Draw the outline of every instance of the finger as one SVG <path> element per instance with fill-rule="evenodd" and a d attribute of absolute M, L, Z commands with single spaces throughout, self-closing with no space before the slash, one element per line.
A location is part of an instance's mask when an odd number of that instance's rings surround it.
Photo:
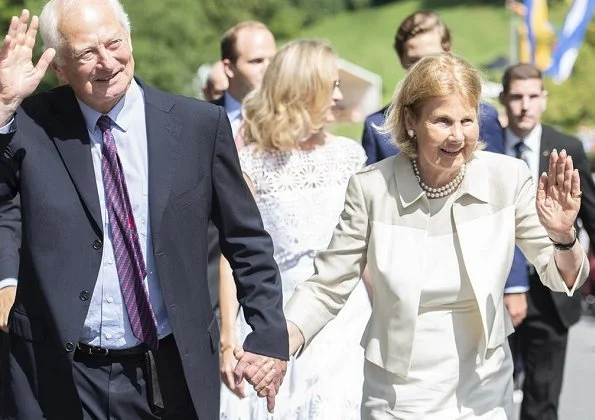
<path fill-rule="evenodd" d="M 540 176 L 538 181 L 537 198 L 538 201 L 542 201 L 546 199 L 549 178 L 547 173 L 543 172 Z"/>
<path fill-rule="evenodd" d="M 236 387 L 235 380 L 234 381 L 233 370 L 228 366 L 230 365 L 225 365 L 222 369 L 220 373 L 222 379 L 224 383 L 229 389 L 233 391 Z"/>
<path fill-rule="evenodd" d="M 56 52 L 53 48 L 51 48 L 44 51 L 37 64 L 35 67 L 37 73 L 40 81 L 42 79 L 52 61 L 55 56 Z"/>
<path fill-rule="evenodd" d="M 254 387 L 257 392 L 259 392 L 271 384 L 272 384 L 278 373 L 274 367 L 274 363 L 273 361 L 273 365 L 271 368 L 266 374 Z"/>
<path fill-rule="evenodd" d="M 9 51 L 13 49 L 15 43 L 14 39 L 10 35 L 6 35 L 3 42 L 2 47 L 0 51 L 0 60 L 4 60 L 8 55 Z"/>
<path fill-rule="evenodd" d="M 556 163 L 556 184 L 560 191 L 561 190 L 563 189 L 564 179 L 564 175 L 566 163 L 567 155 L 565 150 L 563 149 L 560 153 L 558 159 Z"/>
<path fill-rule="evenodd" d="M 15 16 L 14 15 L 11 19 L 9 28 L 7 34 L 9 36 L 14 39 L 16 36 L 18 28 L 19 22 L 19 18 Z"/>
<path fill-rule="evenodd" d="M 244 387 L 244 382 L 239 383 L 241 384 L 235 386 L 235 388 L 234 392 L 238 397 L 242 399 L 246 397 Z"/>
<path fill-rule="evenodd" d="M 233 373 L 236 385 L 238 385 L 242 381 L 244 377 L 244 373 L 245 369 L 249 366 L 249 364 L 246 360 L 242 359 L 240 360 L 239 360 L 234 369 Z"/>
<path fill-rule="evenodd" d="M 244 355 L 244 351 L 242 347 L 240 346 L 236 346 L 233 351 L 234 357 L 237 359 L 235 360 L 240 360 Z"/>
<path fill-rule="evenodd" d="M 26 33 L 25 45 L 30 48 L 33 48 L 35 44 L 36 37 L 39 26 L 39 20 L 38 16 L 33 16 L 31 20 L 31 22 Z"/>
<path fill-rule="evenodd" d="M 556 149 L 553 149 L 550 155 L 549 165 L 548 172 L 548 180 L 547 185 L 546 194 L 549 195 L 556 182 L 556 165 L 558 158 L 558 153 Z"/>
<path fill-rule="evenodd" d="M 580 174 L 579 173 L 578 169 L 574 169 L 572 173 L 571 184 L 571 190 L 574 194 L 578 194 L 581 190 Z"/>
<path fill-rule="evenodd" d="M 274 413 L 275 403 L 275 398 L 276 394 L 273 392 L 271 393 L 270 393 L 266 396 L 267 404 L 267 409 L 270 414 Z"/>
<path fill-rule="evenodd" d="M 564 170 L 564 172 L 563 191 L 565 195 L 569 195 L 572 191 L 571 187 L 572 183 L 573 165 L 572 157 L 568 156 L 566 160 L 566 164 Z"/>
<path fill-rule="evenodd" d="M 257 368 L 257 365 L 251 365 L 245 374 L 245 376 L 249 383 L 255 387 L 262 382 L 269 372 L 273 369 L 274 365 L 274 360 L 268 360 L 265 364 Z"/>
<path fill-rule="evenodd" d="M 29 11 L 26 9 L 24 9 L 18 22 L 16 34 L 17 44 L 21 45 L 24 43 L 28 26 L 29 16 Z"/>

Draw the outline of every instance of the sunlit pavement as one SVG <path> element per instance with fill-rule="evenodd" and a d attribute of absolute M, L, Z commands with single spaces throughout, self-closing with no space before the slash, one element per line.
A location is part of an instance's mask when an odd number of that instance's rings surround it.
<path fill-rule="evenodd" d="M 595 420 L 595 316 L 584 315 L 580 322 L 571 328 L 568 345 L 564 379 L 559 412 L 559 420 Z"/>

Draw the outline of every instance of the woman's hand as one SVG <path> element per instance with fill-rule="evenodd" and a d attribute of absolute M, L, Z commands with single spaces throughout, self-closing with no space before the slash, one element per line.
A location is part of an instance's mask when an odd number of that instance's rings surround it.
<path fill-rule="evenodd" d="M 578 171 L 574 169 L 572 158 L 563 149 L 559 154 L 555 149 L 550 153 L 549 174 L 544 173 L 540 176 L 537 194 L 536 207 L 539 219 L 553 241 L 560 243 L 571 243 L 575 238 L 574 224 L 580 208 L 581 200 L 580 179 Z"/>
<path fill-rule="evenodd" d="M 236 395 L 240 398 L 244 398 L 245 396 L 243 380 L 239 385 L 235 383 L 233 372 L 238 360 L 237 360 L 233 353 L 239 351 L 234 344 L 224 343 L 220 343 L 220 374 L 222 382 Z"/>

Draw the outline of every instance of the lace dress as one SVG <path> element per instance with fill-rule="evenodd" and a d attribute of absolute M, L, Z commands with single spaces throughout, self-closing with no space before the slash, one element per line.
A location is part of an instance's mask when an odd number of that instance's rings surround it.
<path fill-rule="evenodd" d="M 322 147 L 313 150 L 277 151 L 261 151 L 252 144 L 240 150 L 240 160 L 243 170 L 254 184 L 257 202 L 265 227 L 272 237 L 275 248 L 274 256 L 279 266 L 282 280 L 284 303 L 291 297 L 297 285 L 306 280 L 313 272 L 313 258 L 317 252 L 327 247 L 343 207 L 345 192 L 349 178 L 364 165 L 366 157 L 362 148 L 353 140 L 341 137 L 334 137 Z M 258 420 L 262 419 L 305 420 L 328 419 L 359 420 L 362 392 L 364 355 L 359 343 L 372 309 L 364 285 L 361 281 L 337 318 L 328 324 L 299 358 L 290 360 L 284 381 L 276 400 L 275 415 L 267 414 L 265 399 L 257 397 L 250 385 L 245 382 L 246 398 L 241 401 L 223 385 L 221 393 L 221 420 Z M 240 313 L 238 320 L 238 338 L 242 341 L 251 330 Z"/>

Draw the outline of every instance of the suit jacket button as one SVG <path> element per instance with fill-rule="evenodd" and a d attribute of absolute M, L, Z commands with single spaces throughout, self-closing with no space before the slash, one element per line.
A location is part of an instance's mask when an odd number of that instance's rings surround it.
<path fill-rule="evenodd" d="M 79 294 L 79 297 L 81 301 L 85 301 L 89 300 L 90 296 L 90 293 L 88 291 L 84 290 Z"/>
<path fill-rule="evenodd" d="M 67 342 L 64 347 L 67 352 L 71 352 L 75 349 L 75 345 L 71 342 Z"/>
<path fill-rule="evenodd" d="M 99 240 L 95 240 L 92 245 L 95 250 L 100 250 L 102 247 L 102 242 Z"/>

